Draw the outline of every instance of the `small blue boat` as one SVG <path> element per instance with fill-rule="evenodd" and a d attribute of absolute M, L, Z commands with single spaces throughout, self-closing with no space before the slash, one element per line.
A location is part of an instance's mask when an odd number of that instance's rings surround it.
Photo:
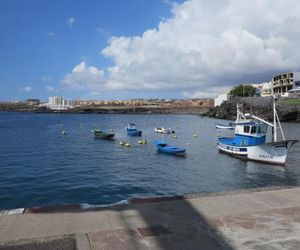
<path fill-rule="evenodd" d="M 126 126 L 128 127 L 125 127 L 125 131 L 126 130 L 128 135 L 131 136 L 142 136 L 142 131 L 137 129 L 135 126 L 135 124 L 131 123 Z"/>
<path fill-rule="evenodd" d="M 154 146 L 155 144 L 158 150 L 159 151 L 165 153 L 181 156 L 184 156 L 186 151 L 186 149 L 173 146 L 169 145 L 165 142 L 161 140 L 157 140 L 155 141 L 154 142 Z"/>

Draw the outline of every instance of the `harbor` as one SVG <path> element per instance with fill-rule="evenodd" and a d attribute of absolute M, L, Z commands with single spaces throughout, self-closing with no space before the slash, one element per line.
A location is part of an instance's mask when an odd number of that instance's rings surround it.
<path fill-rule="evenodd" d="M 300 39 L 298 35 L 300 3 L 295 0 L 286 1 L 222 1 L 176 0 L 143 1 L 139 0 L 81 1 L 68 1 L 4 0 L 0 9 L 1 42 L 0 51 L 3 66 L 0 71 L 0 250 L 187 250 L 191 249 L 264 250 L 300 250 L 300 57 L 298 46 Z"/>
<path fill-rule="evenodd" d="M 130 249 L 230 249 L 298 249 L 300 245 L 300 225 L 299 221 L 300 207 L 300 188 L 286 188 L 278 187 L 269 189 L 240 190 L 234 192 L 213 194 L 206 196 L 194 194 L 193 196 L 181 196 L 147 199 L 134 199 L 129 204 L 117 205 L 110 207 L 92 207 L 76 205 L 70 206 L 58 206 L 22 209 L 9 211 L 0 215 L 0 249 L 52 249 L 59 247 L 66 250 Z"/>
<path fill-rule="evenodd" d="M 285 167 L 241 160 L 218 152 L 217 139 L 222 136 L 232 136 L 233 130 L 220 131 L 215 128 L 215 123 L 224 121 L 196 116 L 182 115 L 101 115 L 97 114 L 81 115 L 1 113 L 1 126 L 2 130 L 1 139 L 7 143 L 1 145 L 1 164 L 0 187 L 1 209 L 10 209 L 24 207 L 88 203 L 86 204 L 104 205 L 129 200 L 133 198 L 141 198 L 180 195 L 198 193 L 210 193 L 262 187 L 266 187 L 282 185 L 287 186 L 297 186 L 300 180 L 299 157 L 299 142 L 290 149 Z M 156 140 L 162 140 L 173 146 L 186 149 L 186 157 L 175 157 L 159 152 L 153 142 Z M 286 139 L 294 138 L 300 134 L 298 125 L 291 123 L 282 123 Z M 115 140 L 100 140 L 94 137 L 90 130 L 100 128 L 107 132 L 113 129 Z M 124 126 L 133 121 L 143 132 L 141 137 L 128 136 Z M 176 133 L 167 134 L 157 133 L 153 130 L 162 126 L 173 129 Z M 120 145 L 121 140 L 128 143 L 129 147 Z"/>

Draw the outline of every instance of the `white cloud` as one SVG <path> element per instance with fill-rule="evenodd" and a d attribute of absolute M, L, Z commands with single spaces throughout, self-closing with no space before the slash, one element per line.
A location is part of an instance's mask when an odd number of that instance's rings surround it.
<path fill-rule="evenodd" d="M 53 93 L 59 93 L 60 91 L 60 90 L 55 88 L 52 86 L 46 86 L 45 88 L 48 92 Z"/>
<path fill-rule="evenodd" d="M 75 21 L 75 18 L 73 17 L 71 17 L 66 20 L 66 24 L 71 28 L 72 28 Z"/>
<path fill-rule="evenodd" d="M 105 84 L 106 80 L 104 76 L 104 71 L 95 67 L 91 66 L 87 66 L 85 62 L 83 60 L 81 63 L 74 67 L 74 68 L 70 74 L 66 75 L 64 79 L 60 81 L 69 87 L 73 89 L 82 90 L 88 90 L 97 91 L 103 89 Z"/>
<path fill-rule="evenodd" d="M 22 91 L 29 92 L 30 92 L 34 89 L 30 86 L 24 86 L 26 87 L 21 87 L 20 90 Z"/>
<path fill-rule="evenodd" d="M 48 32 L 47 35 L 51 37 L 54 37 L 55 35 L 55 33 L 53 32 Z"/>
<path fill-rule="evenodd" d="M 64 82 L 73 82 L 79 88 L 97 92 L 99 85 L 108 90 L 157 91 L 180 91 L 183 96 L 213 96 L 223 91 L 231 85 L 241 82 L 269 80 L 274 72 L 300 69 L 300 51 L 298 47 L 300 36 L 298 29 L 300 25 L 300 2 L 293 0 L 263 0 L 241 1 L 237 0 L 219 1 L 207 1 L 192 0 L 179 4 L 174 4 L 172 8 L 173 17 L 159 23 L 156 28 L 147 30 L 140 36 L 128 37 L 111 37 L 108 46 L 102 50 L 101 54 L 113 60 L 113 66 L 104 71 L 84 64 L 83 73 L 73 72 L 65 77 Z M 79 67 L 82 63 L 75 67 Z"/>

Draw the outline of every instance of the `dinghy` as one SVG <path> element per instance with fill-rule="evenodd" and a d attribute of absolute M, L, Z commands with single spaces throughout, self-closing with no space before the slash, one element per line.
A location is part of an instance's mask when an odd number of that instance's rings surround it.
<path fill-rule="evenodd" d="M 125 131 L 126 130 L 128 135 L 131 136 L 142 136 L 142 131 L 137 129 L 138 128 L 136 128 L 134 123 L 131 123 L 126 126 L 128 127 L 125 127 Z"/>
<path fill-rule="evenodd" d="M 216 123 L 216 129 L 226 129 L 233 130 L 234 129 L 234 125 L 233 127 L 232 123 L 229 123 L 229 125 L 227 125 L 220 123 Z"/>
<path fill-rule="evenodd" d="M 174 135 L 175 131 L 170 128 L 167 129 L 163 127 L 161 128 L 156 128 L 153 130 L 157 133 L 168 134 L 173 133 Z"/>
<path fill-rule="evenodd" d="M 90 131 L 94 134 L 95 138 L 110 140 L 114 139 L 115 134 L 113 133 L 107 133 L 103 131 L 99 130 L 92 130 Z"/>
<path fill-rule="evenodd" d="M 154 140 L 154 145 L 156 145 L 158 151 L 165 153 L 181 156 L 184 156 L 186 151 L 186 149 L 173 146 L 169 145 L 165 142 L 160 140 L 156 140 L 155 142 Z"/>

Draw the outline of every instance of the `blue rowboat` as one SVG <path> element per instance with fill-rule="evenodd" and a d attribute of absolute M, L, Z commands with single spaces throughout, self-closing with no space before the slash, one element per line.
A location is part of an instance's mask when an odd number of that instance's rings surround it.
<path fill-rule="evenodd" d="M 137 129 L 135 126 L 135 124 L 131 123 L 132 124 L 128 124 L 126 128 L 125 126 L 125 130 L 126 130 L 128 135 L 131 136 L 142 136 L 142 131 Z"/>
<path fill-rule="evenodd" d="M 165 153 L 181 156 L 184 156 L 186 151 L 186 149 L 173 146 L 169 145 L 165 142 L 161 140 L 157 140 L 155 141 L 154 142 L 154 146 L 155 144 L 158 150 L 159 151 Z"/>

